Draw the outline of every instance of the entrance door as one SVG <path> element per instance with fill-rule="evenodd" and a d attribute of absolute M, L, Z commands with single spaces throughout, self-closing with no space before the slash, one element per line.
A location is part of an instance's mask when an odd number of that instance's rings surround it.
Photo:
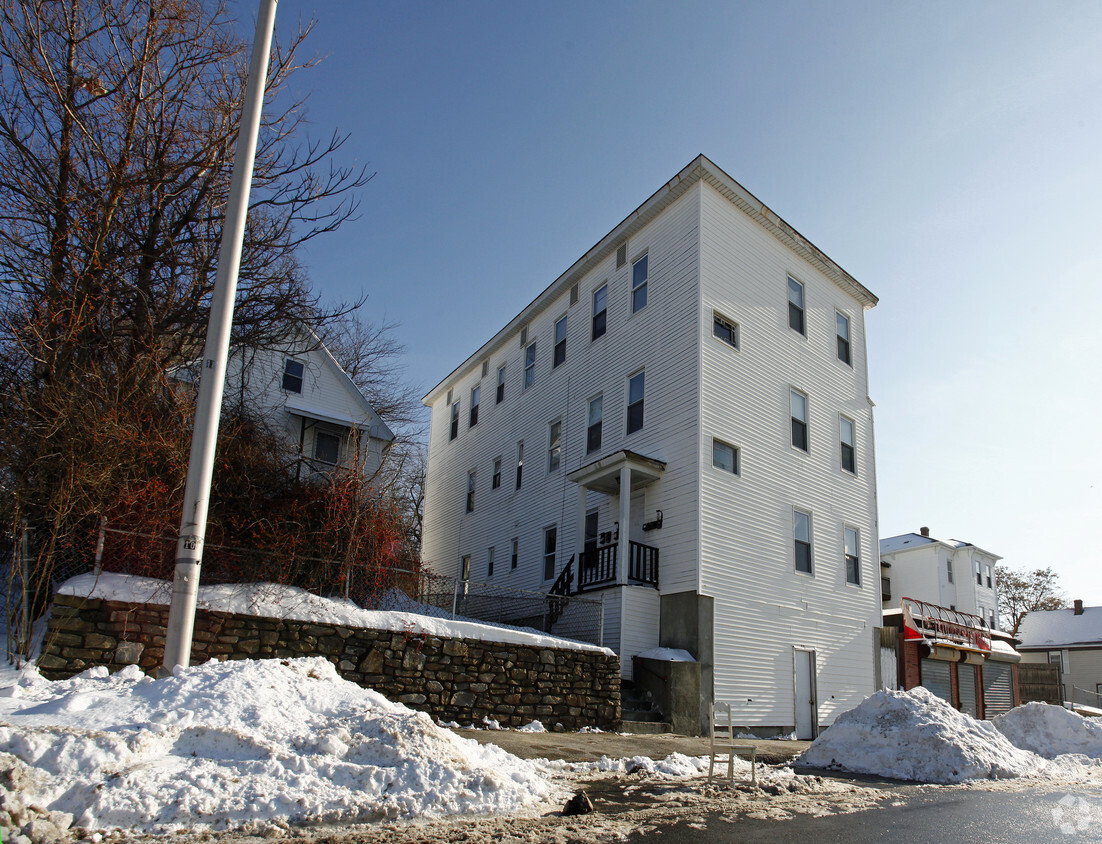
<path fill-rule="evenodd" d="M 795 705 L 796 735 L 799 740 L 814 740 L 817 726 L 816 686 L 815 681 L 815 650 L 796 649 L 794 653 L 795 661 Z"/>

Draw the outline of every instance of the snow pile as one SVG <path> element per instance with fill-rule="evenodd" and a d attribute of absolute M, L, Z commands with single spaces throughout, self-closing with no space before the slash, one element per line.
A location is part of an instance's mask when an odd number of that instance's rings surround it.
<path fill-rule="evenodd" d="M 556 795 L 538 767 L 492 746 L 483 746 L 435 726 L 430 718 L 341 679 L 329 662 L 319 657 L 284 661 L 209 662 L 154 681 L 132 665 L 113 675 L 99 667 L 66 681 L 48 682 L 30 670 L 0 696 L 0 793 L 0 805 L 43 807 L 52 822 L 64 827 L 69 812 L 74 826 L 96 829 L 119 827 L 148 831 L 240 827 L 260 830 L 302 823 L 369 821 L 374 819 L 513 811 Z M 14 826 L 28 821 L 17 811 Z"/>
<path fill-rule="evenodd" d="M 1078 754 L 1102 760 L 1102 724 L 1095 720 L 1086 718 L 1061 707 L 1038 702 L 1030 702 L 993 719 L 994 725 L 1012 744 L 1051 760 L 1063 754 Z"/>
<path fill-rule="evenodd" d="M 365 610 L 348 600 L 318 596 L 299 588 L 268 583 L 199 586 L 197 606 L 201 609 L 264 617 L 354 626 L 420 635 L 477 639 L 483 641 L 518 644 L 537 647 L 594 651 L 614 655 L 610 649 L 544 634 L 471 621 L 444 619 L 406 610 L 379 611 Z M 122 574 L 104 573 L 98 576 L 89 573 L 72 578 L 57 590 L 61 594 L 132 603 L 170 604 L 172 582 Z"/>
<path fill-rule="evenodd" d="M 905 692 L 882 691 L 872 695 L 855 708 L 844 713 L 796 760 L 797 764 L 931 783 L 955 783 L 970 779 L 1017 777 L 1041 773 L 1047 765 L 1034 753 L 1015 746 L 989 722 L 978 721 L 919 686 Z"/>

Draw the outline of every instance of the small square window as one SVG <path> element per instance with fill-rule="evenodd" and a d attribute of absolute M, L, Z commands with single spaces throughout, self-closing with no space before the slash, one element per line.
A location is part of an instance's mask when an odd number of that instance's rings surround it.
<path fill-rule="evenodd" d="M 731 473 L 735 475 L 739 475 L 739 449 L 731 445 L 719 440 L 713 439 L 712 444 L 712 462 L 715 467 Z"/>
<path fill-rule="evenodd" d="M 567 324 L 567 317 L 563 315 L 555 324 L 554 331 L 553 368 L 554 368 L 565 362 L 566 356 Z"/>
<path fill-rule="evenodd" d="M 836 312 L 837 334 L 837 353 L 838 359 L 852 366 L 850 336 L 850 323 L 849 318 L 840 312 Z"/>
<path fill-rule="evenodd" d="M 303 385 L 304 369 L 304 364 L 300 361 L 290 359 L 286 359 L 282 379 L 282 389 L 286 391 L 301 394 Z"/>
<path fill-rule="evenodd" d="M 792 330 L 806 336 L 806 329 L 804 295 L 804 285 L 788 275 L 788 301 L 789 325 Z"/>
<path fill-rule="evenodd" d="M 627 415 L 627 435 L 639 430 L 643 427 L 644 413 L 645 373 L 641 371 L 629 379 Z"/>
<path fill-rule="evenodd" d="M 648 269 L 648 256 L 644 255 L 633 264 L 632 273 L 632 312 L 636 313 L 646 307 L 647 301 Z"/>
<path fill-rule="evenodd" d="M 724 342 L 737 349 L 739 346 L 739 332 L 738 325 L 730 321 L 716 313 L 713 314 L 713 335 Z"/>
<path fill-rule="evenodd" d="M 595 340 L 604 335 L 607 327 L 607 284 L 600 287 L 593 295 L 593 305 L 592 328 L 591 339 Z"/>

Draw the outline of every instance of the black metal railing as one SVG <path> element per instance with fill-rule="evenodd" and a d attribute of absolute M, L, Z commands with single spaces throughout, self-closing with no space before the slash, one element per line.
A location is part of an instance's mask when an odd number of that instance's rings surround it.
<path fill-rule="evenodd" d="M 579 559 L 578 584 L 579 591 L 615 583 L 617 568 L 617 543 L 612 543 L 593 547 L 582 552 Z"/>
<path fill-rule="evenodd" d="M 566 599 L 572 594 L 573 568 L 575 557 L 572 556 L 552 586 L 547 597 L 550 625 L 554 625 L 562 615 L 565 610 L 567 603 Z"/>
<path fill-rule="evenodd" d="M 639 582 L 656 587 L 658 586 L 659 567 L 659 553 L 658 548 L 629 540 L 630 562 L 628 576 L 630 581 Z"/>

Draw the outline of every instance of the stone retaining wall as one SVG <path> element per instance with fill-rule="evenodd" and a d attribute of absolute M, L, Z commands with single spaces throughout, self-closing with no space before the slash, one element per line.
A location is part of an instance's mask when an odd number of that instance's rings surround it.
<path fill-rule="evenodd" d="M 620 717 L 619 659 L 603 652 L 546 648 L 297 621 L 198 610 L 190 662 L 198 664 L 210 659 L 284 658 L 323 655 L 333 663 L 342 677 L 440 719 L 467 725 L 491 717 L 505 726 L 519 726 L 538 719 L 551 729 L 558 724 L 570 731 L 586 726 L 615 729 Z M 50 679 L 64 679 L 98 664 L 114 670 L 133 663 L 153 676 L 162 664 L 169 607 L 57 595 L 54 602 L 39 671 Z"/>

